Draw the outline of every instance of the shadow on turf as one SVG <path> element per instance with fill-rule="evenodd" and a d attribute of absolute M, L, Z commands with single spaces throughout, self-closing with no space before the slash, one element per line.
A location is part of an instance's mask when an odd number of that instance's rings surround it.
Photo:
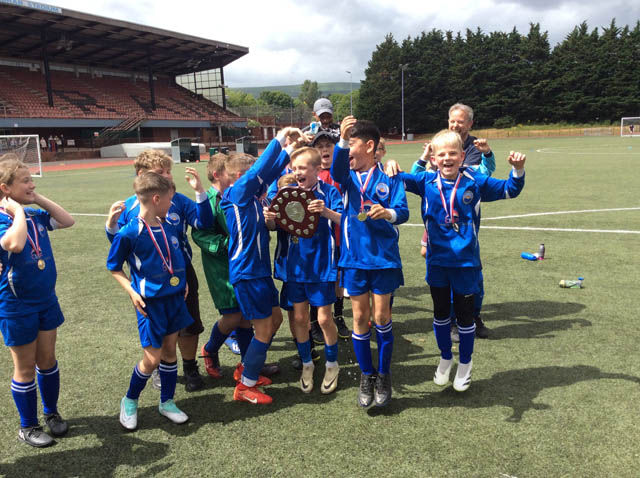
<path fill-rule="evenodd" d="M 596 380 L 625 380 L 640 385 L 640 378 L 632 375 L 602 372 L 597 367 L 582 365 L 570 367 L 553 366 L 512 370 L 497 373 L 488 379 L 473 380 L 469 391 L 462 393 L 455 392 L 450 384 L 440 391 L 424 393 L 418 391 L 414 396 L 394 398 L 388 406 L 383 408 L 371 408 L 366 412 L 373 417 L 380 415 L 387 416 L 397 414 L 409 408 L 446 408 L 457 407 L 473 409 L 488 408 L 498 406 L 511 408 L 512 414 L 505 421 L 519 423 L 525 412 L 533 410 L 546 410 L 552 407 L 547 404 L 533 402 L 543 390 L 556 387 L 566 387 L 582 382 Z M 436 367 L 432 367 L 431 374 Z"/>
<path fill-rule="evenodd" d="M 585 319 L 576 318 L 555 320 L 543 320 L 565 315 L 577 314 L 587 308 L 584 304 L 568 302 L 557 302 L 542 300 L 538 301 L 512 302 L 489 304 L 483 308 L 482 316 L 491 330 L 489 339 L 496 340 L 511 338 L 527 339 L 532 338 L 553 338 L 552 332 L 567 331 L 575 326 L 588 327 L 593 324 Z M 493 320 L 500 321 L 510 321 L 514 323 L 495 327 L 490 326 Z"/>

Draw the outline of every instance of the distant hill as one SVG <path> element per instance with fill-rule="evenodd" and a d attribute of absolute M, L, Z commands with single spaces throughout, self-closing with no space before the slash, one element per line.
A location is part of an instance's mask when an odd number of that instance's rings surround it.
<path fill-rule="evenodd" d="M 285 85 L 275 86 L 253 87 L 231 88 L 231 90 L 240 91 L 250 94 L 257 98 L 262 91 L 280 91 L 285 93 L 294 98 L 298 97 L 302 84 L 297 85 Z M 350 91 L 350 82 L 330 82 L 328 83 L 318 83 L 318 87 L 323 96 L 328 96 L 335 93 L 348 94 Z M 353 91 L 357 90 L 360 86 L 358 82 L 353 82 Z"/>

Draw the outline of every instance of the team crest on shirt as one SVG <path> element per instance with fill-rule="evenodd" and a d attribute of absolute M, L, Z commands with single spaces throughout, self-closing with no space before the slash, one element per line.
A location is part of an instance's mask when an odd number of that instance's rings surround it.
<path fill-rule="evenodd" d="M 463 195 L 462 200 L 464 204 L 469 204 L 473 201 L 474 197 L 474 195 L 473 191 L 469 190 L 467 190 Z"/>
<path fill-rule="evenodd" d="M 170 239 L 172 245 L 176 251 L 179 247 L 179 242 L 177 237 L 175 236 L 171 236 Z"/>
<path fill-rule="evenodd" d="M 45 228 L 42 224 L 38 224 L 37 226 L 39 234 L 42 236 L 46 235 L 45 234 Z"/>
<path fill-rule="evenodd" d="M 174 212 L 166 214 L 166 218 L 167 222 L 173 225 L 178 225 L 180 221 L 180 218 L 178 214 Z"/>
<path fill-rule="evenodd" d="M 383 182 L 381 182 L 376 185 L 376 195 L 377 195 L 379 199 L 384 200 L 389 196 L 389 188 L 387 184 Z"/>

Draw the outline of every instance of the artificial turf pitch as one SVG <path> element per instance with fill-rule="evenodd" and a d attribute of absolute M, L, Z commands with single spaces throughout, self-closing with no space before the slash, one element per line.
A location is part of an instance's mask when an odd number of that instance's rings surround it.
<path fill-rule="evenodd" d="M 36 450 L 17 441 L 18 417 L 9 390 L 12 366 L 7 348 L 0 363 L 0 383 L 7 385 L 0 398 L 0 476 L 230 476 L 307 476 L 572 477 L 637 476 L 640 436 L 637 420 L 640 400 L 640 371 L 636 317 L 640 292 L 638 267 L 640 220 L 638 192 L 640 141 L 629 137 L 491 140 L 499 164 L 494 177 L 507 177 L 509 149 L 527 153 L 525 190 L 517 199 L 484 204 L 480 236 L 486 293 L 482 317 L 492 332 L 488 340 L 476 340 L 472 386 L 465 394 L 439 388 L 431 380 L 439 358 L 432 330 L 432 303 L 424 279 L 425 264 L 418 252 L 422 232 L 417 196 L 409 195 L 411 225 L 400 227 L 400 244 L 406 285 L 397 291 L 394 308 L 393 400 L 385 409 L 362 410 L 355 404 L 359 374 L 350 342 L 340 341 L 341 376 L 337 392 L 325 397 L 318 389 L 325 367 L 316 365 L 316 390 L 305 396 L 296 385 L 300 374 L 289 366 L 295 352 L 286 323 L 281 327 L 267 358 L 279 362 L 282 371 L 268 391 L 275 399 L 269 407 L 232 402 L 232 372 L 237 358 L 224 347 L 220 355 L 226 377 L 218 381 L 206 378 L 207 388 L 190 394 L 179 383 L 175 401 L 192 419 L 184 426 L 173 425 L 157 413 L 159 394 L 148 385 L 140 397 L 139 430 L 126 434 L 118 423 L 119 401 L 126 391 L 132 367 L 141 356 L 134 314 L 129 300 L 104 267 L 108 248 L 103 216 L 77 215 L 74 228 L 51 233 L 58 270 L 57 292 L 67 321 L 59 330 L 57 350 L 61 373 L 60 411 L 70 424 L 70 433 L 51 448 Z M 105 214 L 113 201 L 130 196 L 134 170 L 131 166 L 47 173 L 36 181 L 38 191 L 76 214 Z M 202 273 L 198 247 L 193 260 L 200 279 L 200 305 L 207 336 L 217 316 Z M 420 145 L 391 145 L 386 159 L 395 158 L 407 169 L 421 151 Z M 548 250 L 545 261 L 529 262 L 519 258 L 521 251 L 535 252 L 542 241 Z M 559 289 L 558 280 L 585 277 L 584 290 Z M 191 196 L 178 164 L 173 171 L 179 190 Z M 206 183 L 204 163 L 197 167 Z M 573 213 L 535 215 L 564 210 Z"/>

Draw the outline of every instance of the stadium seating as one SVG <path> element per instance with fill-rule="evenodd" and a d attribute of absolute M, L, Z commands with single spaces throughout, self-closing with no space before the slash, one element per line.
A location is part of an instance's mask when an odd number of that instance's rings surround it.
<path fill-rule="evenodd" d="M 51 80 L 55 107 L 49 107 L 44 76 L 41 72 L 36 72 L 23 68 L 0 66 L 0 114 L 11 117 L 50 118 L 119 119 L 123 121 L 129 118 L 135 118 L 151 120 L 223 120 L 233 115 L 225 111 L 218 105 L 176 84 L 167 78 L 158 78 L 154 84 L 156 110 L 152 109 L 148 82 L 140 79 L 134 82 L 131 78 L 111 76 L 93 77 L 87 74 L 76 74 L 72 72 L 51 71 Z"/>

